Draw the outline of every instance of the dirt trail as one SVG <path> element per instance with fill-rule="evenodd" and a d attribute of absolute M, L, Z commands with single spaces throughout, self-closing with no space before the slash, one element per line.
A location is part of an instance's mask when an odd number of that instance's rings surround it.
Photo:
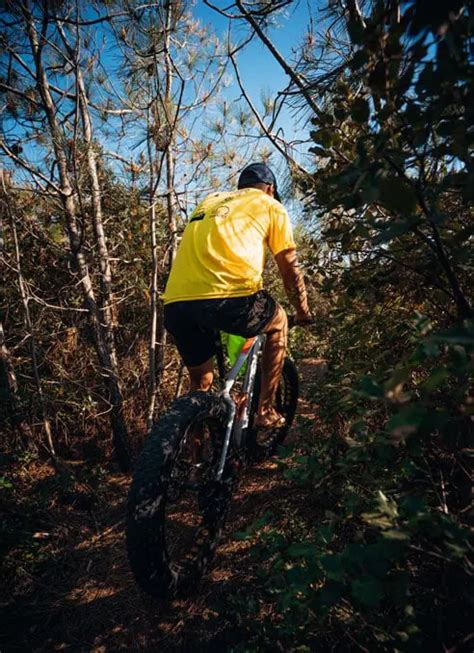
<path fill-rule="evenodd" d="M 308 508 L 308 497 L 291 482 L 284 478 L 275 461 L 270 460 L 246 470 L 234 499 L 224 538 L 210 571 L 196 594 L 186 600 L 177 600 L 166 606 L 148 598 L 137 589 L 127 563 L 124 539 L 124 505 L 129 479 L 122 475 L 104 476 L 99 494 L 92 506 L 87 505 L 87 495 L 69 505 L 64 500 L 55 502 L 48 508 L 49 520 L 45 518 L 43 537 L 48 555 L 32 577 L 25 576 L 23 585 L 11 588 L 10 598 L 16 599 L 6 606 L 8 639 L 0 643 L 2 653 L 9 651 L 90 651 L 96 653 L 123 651 L 180 651 L 184 652 L 225 651 L 248 638 L 243 607 L 252 602 L 256 605 L 253 620 L 269 614 L 262 581 L 257 573 L 262 564 L 250 556 L 250 542 L 233 539 L 232 534 L 245 528 L 269 510 L 281 525 L 295 522 Z M 314 420 L 315 408 L 308 398 L 308 389 L 324 372 L 324 365 L 319 359 L 305 359 L 299 366 L 302 380 L 299 415 Z M 29 490 L 38 492 L 40 483 L 53 482 L 54 470 L 48 468 Z M 298 426 L 294 426 L 290 439 L 298 442 Z"/>

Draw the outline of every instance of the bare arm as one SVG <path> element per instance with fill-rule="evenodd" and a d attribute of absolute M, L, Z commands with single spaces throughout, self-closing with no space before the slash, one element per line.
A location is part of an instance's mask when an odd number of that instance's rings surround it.
<path fill-rule="evenodd" d="M 287 296 L 296 312 L 295 319 L 297 324 L 311 323 L 312 319 L 311 313 L 308 305 L 307 296 L 304 280 L 297 260 L 296 249 L 288 249 L 278 253 L 275 257 L 283 282 Z"/>

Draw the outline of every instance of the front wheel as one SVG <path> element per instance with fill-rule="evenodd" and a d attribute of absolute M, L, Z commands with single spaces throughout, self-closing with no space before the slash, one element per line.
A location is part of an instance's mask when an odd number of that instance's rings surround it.
<path fill-rule="evenodd" d="M 227 407 L 217 396 L 202 392 L 194 392 L 175 401 L 168 412 L 154 426 L 137 463 L 128 499 L 127 524 L 127 546 L 130 565 L 138 585 L 150 595 L 165 599 L 181 591 L 187 591 L 197 582 L 212 558 L 221 534 L 232 492 L 232 473 L 225 468 L 222 482 L 215 481 L 215 474 L 220 456 L 227 417 Z"/>
<path fill-rule="evenodd" d="M 275 406 L 279 413 L 285 417 L 286 422 L 283 427 L 269 430 L 262 430 L 251 426 L 248 433 L 247 439 L 250 456 L 255 460 L 261 460 L 275 453 L 279 445 L 281 445 L 287 436 L 293 422 L 296 413 L 299 391 L 299 382 L 297 368 L 291 359 L 285 358 L 279 385 L 277 390 Z M 256 415 L 259 401 L 261 380 L 260 373 L 258 369 L 255 383 L 251 407 L 251 419 Z"/>

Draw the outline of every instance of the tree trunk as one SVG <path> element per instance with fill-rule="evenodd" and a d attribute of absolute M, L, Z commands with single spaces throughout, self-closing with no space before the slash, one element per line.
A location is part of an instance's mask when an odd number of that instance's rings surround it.
<path fill-rule="evenodd" d="M 150 196 L 149 223 L 150 230 L 152 261 L 152 269 L 150 290 L 151 323 L 150 334 L 149 357 L 149 397 L 147 415 L 147 427 L 151 428 L 153 421 L 156 399 L 157 390 L 156 365 L 156 350 L 158 326 L 158 268 L 159 264 L 158 259 L 157 231 L 156 216 L 156 205 L 154 199 L 154 193 L 151 189 Z M 154 186 L 154 177 L 152 171 L 150 174 L 150 184 L 152 190 Z M 153 170 L 153 164 L 150 157 L 151 166 Z"/>
<path fill-rule="evenodd" d="M 77 61 L 77 66 L 76 70 L 80 109 L 83 126 L 86 147 L 88 171 L 91 184 L 93 226 L 98 252 L 100 272 L 100 323 L 106 356 L 105 365 L 106 376 L 112 408 L 111 417 L 114 448 L 120 461 L 126 462 L 130 457 L 128 433 L 123 413 L 123 395 L 120 380 L 118 360 L 115 341 L 114 324 L 114 300 L 110 259 L 103 224 L 101 193 L 96 156 L 94 149 L 92 127 L 83 77 Z"/>
<path fill-rule="evenodd" d="M 152 425 L 155 408 L 156 397 L 164 369 L 167 334 L 164 325 L 164 314 L 163 307 L 158 298 L 158 270 L 157 249 L 155 194 L 156 181 L 153 174 L 153 160 L 151 152 L 151 140 L 149 137 L 148 150 L 151 171 L 150 176 L 150 221 L 152 256 L 153 262 L 151 292 L 151 308 L 152 314 L 150 352 L 150 389 L 147 422 L 148 427 Z M 166 15 L 164 29 L 165 92 L 162 101 L 165 111 L 167 133 L 169 137 L 165 153 L 167 191 L 166 196 L 166 212 L 169 237 L 165 265 L 166 272 L 169 272 L 176 253 L 177 245 L 176 220 L 176 207 L 174 191 L 175 164 L 174 143 L 174 117 L 171 112 L 173 83 L 173 66 L 169 50 L 172 21 L 172 3 L 168 2 L 166 6 Z M 162 159 L 159 166 L 159 176 L 161 173 Z"/>
<path fill-rule="evenodd" d="M 169 133 L 169 140 L 167 145 L 166 154 L 167 211 L 169 238 L 169 255 L 168 272 L 175 258 L 177 248 L 176 213 L 176 203 L 174 186 L 175 180 L 175 157 L 174 146 L 175 138 L 173 122 L 174 118 L 171 113 L 173 78 L 173 67 L 170 52 L 171 19 L 172 3 L 168 2 L 166 8 L 165 57 L 166 83 L 165 88 L 165 104 L 167 116 L 167 125 Z"/>
<path fill-rule="evenodd" d="M 33 324 L 29 307 L 29 295 L 28 286 L 24 278 L 22 270 L 20 249 L 14 216 L 10 205 L 10 201 L 5 188 L 2 188 L 3 200 L 9 220 L 13 239 L 14 253 L 18 285 L 23 306 L 23 317 L 27 335 L 29 342 L 31 361 L 33 376 L 36 388 L 36 395 L 39 403 L 43 426 L 46 437 L 46 443 L 48 451 L 54 458 L 56 455 L 53 440 L 51 427 L 49 419 L 38 366 L 37 350 Z M 7 372 L 7 378 L 13 385 L 14 389 L 16 385 L 11 375 L 12 367 L 10 373 Z M 1 348 L 6 352 L 2 327 L 1 338 Z"/>
<path fill-rule="evenodd" d="M 167 190 L 166 197 L 167 221 L 169 238 L 168 243 L 168 255 L 166 261 L 166 273 L 169 273 L 176 254 L 178 240 L 177 238 L 176 206 L 174 185 L 175 179 L 175 158 L 174 145 L 175 139 L 174 128 L 174 117 L 171 113 L 173 84 L 173 65 L 170 53 L 170 41 L 172 21 L 172 2 L 166 4 L 166 20 L 164 49 L 165 59 L 165 92 L 164 105 L 166 109 L 167 126 L 169 135 L 165 157 L 166 163 L 166 186 Z M 158 345 L 156 370 L 157 384 L 159 385 L 164 370 L 167 333 L 164 324 L 164 317 L 163 304 L 158 317 L 157 340 Z"/>
<path fill-rule="evenodd" d="M 41 56 L 41 49 L 31 13 L 26 12 L 27 30 L 35 63 L 37 87 L 43 103 L 52 139 L 55 156 L 57 161 L 61 190 L 61 200 L 66 220 L 72 258 L 79 276 L 85 303 L 89 313 L 95 347 L 100 364 L 105 371 L 112 408 L 111 415 L 111 421 L 114 444 L 126 442 L 127 438 L 127 431 L 122 413 L 121 401 L 121 394 L 112 380 L 114 375 L 110 373 L 113 367 L 108 348 L 106 335 L 100 319 L 100 311 L 96 301 L 91 279 L 82 246 L 81 237 L 77 224 L 75 200 L 69 175 L 67 159 L 60 126 L 57 118 L 56 109 L 51 93 L 49 82 L 44 69 Z M 127 449 L 122 448 L 116 449 L 117 458 L 122 471 L 127 471 L 130 467 L 130 457 Z"/>
<path fill-rule="evenodd" d="M 10 353 L 6 345 L 6 341 L 2 322 L 0 320 L 0 424 L 10 421 L 13 431 L 19 434 L 23 448 L 33 451 L 37 449 L 32 430 L 22 405 L 22 401 L 18 394 L 18 386 L 15 371 Z"/>

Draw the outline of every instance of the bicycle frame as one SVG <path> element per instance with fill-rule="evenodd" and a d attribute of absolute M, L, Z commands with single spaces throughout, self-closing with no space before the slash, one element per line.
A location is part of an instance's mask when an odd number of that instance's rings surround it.
<path fill-rule="evenodd" d="M 216 480 L 221 480 L 224 469 L 228 451 L 232 438 L 239 447 L 242 443 L 242 438 L 244 430 L 248 427 L 250 415 L 250 410 L 257 369 L 258 355 L 262 348 L 265 340 L 265 335 L 261 334 L 253 338 L 247 339 L 235 363 L 227 375 L 223 378 L 223 388 L 218 394 L 229 407 L 229 417 L 226 425 L 226 429 L 223 447 L 216 477 Z M 230 394 L 232 388 L 239 373 L 246 361 L 248 362 L 242 388 L 242 393 L 245 398 L 244 410 L 236 421 L 235 418 L 237 410 L 236 405 Z"/>

